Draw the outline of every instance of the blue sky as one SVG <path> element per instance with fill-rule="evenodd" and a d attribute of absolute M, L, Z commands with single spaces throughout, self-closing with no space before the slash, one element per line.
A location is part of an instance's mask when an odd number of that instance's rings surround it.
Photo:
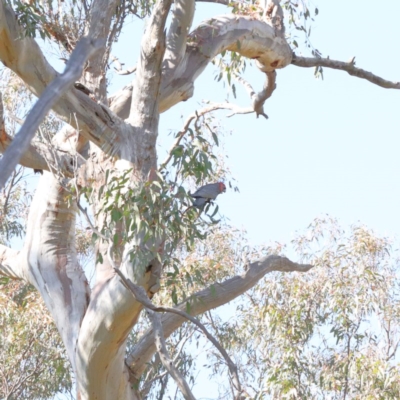
<path fill-rule="evenodd" d="M 224 118 L 225 112 L 219 113 L 224 129 L 232 134 L 226 136 L 224 142 L 233 176 L 237 179 L 240 193 L 229 191 L 218 198 L 221 213 L 229 219 L 232 225 L 246 229 L 253 244 L 274 241 L 288 243 L 296 231 L 303 231 L 316 216 L 326 213 L 337 218 L 346 226 L 361 221 L 378 233 L 398 237 L 400 233 L 399 215 L 400 195 L 399 183 L 400 161 L 400 91 L 383 89 L 363 80 L 351 77 L 347 73 L 325 69 L 324 80 L 315 80 L 312 70 L 290 66 L 278 72 L 277 89 L 264 108 L 270 120 L 249 115 Z M 324 56 L 345 61 L 356 55 L 356 65 L 387 79 L 400 81 L 400 26 L 398 19 L 400 12 L 400 0 L 391 0 L 381 3 L 370 0 L 338 0 L 318 2 L 319 15 L 313 25 L 312 42 Z M 194 98 L 161 115 L 160 160 L 164 159 L 163 149 L 169 149 L 167 132 L 181 129 L 183 118 L 201 106 L 201 100 L 222 101 L 226 99 L 226 92 L 221 83 L 214 81 L 213 70 L 210 66 L 196 82 Z M 143 27 L 140 21 L 129 25 L 122 34 L 113 52 L 127 67 L 136 64 Z M 205 18 L 226 12 L 225 7 L 204 3 L 198 3 L 195 25 Z M 264 77 L 254 66 L 247 69 L 246 78 L 257 88 L 262 88 Z M 111 79 L 110 94 L 132 81 L 133 76 L 120 77 L 115 75 Z M 237 83 L 238 94 L 237 105 L 248 106 L 248 98 Z M 210 381 L 204 388 L 197 386 L 196 395 L 205 396 L 210 393 Z"/>
<path fill-rule="evenodd" d="M 271 241 L 288 242 L 295 231 L 305 229 L 315 216 L 327 213 L 338 218 L 345 226 L 361 221 L 381 234 L 396 235 L 400 233 L 399 214 L 400 194 L 398 176 L 400 169 L 400 91 L 380 88 L 366 81 L 350 76 L 346 72 L 324 69 L 324 80 L 314 79 L 313 70 L 290 66 L 278 72 L 277 89 L 264 106 L 270 120 L 249 115 L 224 118 L 225 112 L 219 112 L 224 129 L 233 133 L 226 136 L 224 142 L 233 176 L 237 179 L 240 193 L 229 191 L 218 198 L 221 213 L 227 217 L 234 226 L 246 228 L 253 244 Z M 400 25 L 398 21 L 400 2 L 396 0 L 387 1 L 379 7 L 372 1 L 322 1 L 318 3 L 319 13 L 312 28 L 311 42 L 324 56 L 345 61 L 356 55 L 356 65 L 392 81 L 400 80 Z M 168 148 L 167 131 L 181 129 L 183 118 L 200 107 L 201 100 L 221 101 L 227 98 L 222 84 L 215 81 L 211 65 L 196 82 L 194 97 L 162 115 L 160 143 Z M 114 52 L 127 67 L 134 64 L 139 51 L 139 41 L 144 27 L 135 22 L 122 34 Z M 199 2 L 195 24 L 208 17 L 226 12 L 225 7 Z M 253 66 L 247 68 L 246 76 L 255 88 L 262 88 L 264 76 Z M 114 77 L 110 89 L 111 93 L 130 81 L 131 77 Z M 238 99 L 229 98 L 238 104 L 248 106 L 248 98 L 237 83 Z"/>

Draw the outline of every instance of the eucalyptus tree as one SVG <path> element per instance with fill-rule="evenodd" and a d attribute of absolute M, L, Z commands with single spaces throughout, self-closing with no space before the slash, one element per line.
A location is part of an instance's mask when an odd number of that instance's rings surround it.
<path fill-rule="evenodd" d="M 342 62 L 324 58 L 314 49 L 311 59 L 295 55 L 285 33 L 285 14 L 298 30 L 302 20 L 310 18 L 310 12 L 305 3 L 295 4 L 289 1 L 266 0 L 255 4 L 217 1 L 228 6 L 227 13 L 192 27 L 196 3 L 188 0 L 146 2 L 97 0 L 78 2 L 4 1 L 0 2 L 0 58 L 6 69 L 10 70 L 39 101 L 23 128 L 24 135 L 11 135 L 1 106 L 0 149 L 6 159 L 8 149 L 17 148 L 11 161 L 42 172 L 30 209 L 23 248 L 19 252 L 4 244 L 0 248 L 0 271 L 2 275 L 32 284 L 41 295 L 58 329 L 75 376 L 78 396 L 82 399 L 135 399 L 145 395 L 144 374 L 155 354 L 177 383 L 186 398 L 193 398 L 189 385 L 169 357 L 163 340 L 176 332 L 188 318 L 200 329 L 206 329 L 193 317 L 224 304 L 244 293 L 270 271 L 308 271 L 312 265 L 294 263 L 284 257 L 272 255 L 248 262 L 242 275 L 186 293 L 174 289 L 174 279 L 178 278 L 181 264 L 178 255 L 189 253 L 195 244 L 204 240 L 218 210 L 208 206 L 204 210 L 207 220 L 192 205 L 188 188 L 226 178 L 226 170 L 215 154 L 218 136 L 208 125 L 209 112 L 219 109 L 229 109 L 236 113 L 252 113 L 266 117 L 263 106 L 275 89 L 276 71 L 291 64 L 301 67 L 340 69 L 385 88 L 400 89 L 400 84 L 390 82 L 356 67 L 353 61 Z M 244 109 L 230 103 L 209 105 L 190 116 L 176 138 L 167 158 L 159 163 L 157 159 L 157 140 L 160 114 L 193 96 L 196 79 L 216 57 L 228 77 L 234 76 L 248 89 L 251 105 Z M 148 19 L 141 41 L 140 55 L 136 67 L 124 72 L 110 52 L 125 23 L 132 17 Z M 78 211 L 84 216 L 92 232 L 95 246 L 95 284 L 91 291 L 85 271 L 78 261 L 76 229 Z M 106 72 L 112 59 L 121 73 L 135 72 L 133 83 L 108 98 Z M 59 75 L 44 56 L 42 44 L 34 39 L 38 33 L 48 42 L 57 44 L 68 61 L 65 74 Z M 49 106 L 61 124 L 57 133 L 41 135 L 29 144 L 29 134 Z M 259 94 L 240 76 L 244 59 L 253 59 L 266 81 Z M 226 352 L 213 337 L 209 337 L 229 367 L 234 396 L 239 399 L 243 394 L 236 367 Z M 170 294 L 175 307 L 166 308 L 153 305 L 150 301 L 166 283 L 170 283 Z M 153 323 L 146 332 L 138 330 L 135 344 L 127 344 L 128 334 L 135 328 L 145 308 Z M 77 74 L 81 74 L 79 82 L 68 85 Z M 165 312 L 161 319 L 158 312 Z"/>

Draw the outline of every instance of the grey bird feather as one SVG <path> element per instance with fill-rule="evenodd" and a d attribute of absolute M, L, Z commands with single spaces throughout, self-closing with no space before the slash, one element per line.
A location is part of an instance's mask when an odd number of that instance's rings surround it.
<path fill-rule="evenodd" d="M 226 191 L 226 186 L 221 181 L 216 183 L 207 184 L 197 189 L 193 194 L 189 194 L 194 198 L 193 206 L 201 209 L 208 203 L 212 200 L 215 200 L 218 195 Z"/>

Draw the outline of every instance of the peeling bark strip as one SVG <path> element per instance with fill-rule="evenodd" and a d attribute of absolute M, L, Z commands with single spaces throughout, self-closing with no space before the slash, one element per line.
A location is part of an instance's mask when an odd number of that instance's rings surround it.
<path fill-rule="evenodd" d="M 355 67 L 354 58 L 349 62 L 338 61 L 327 58 L 312 58 L 302 57 L 295 55 L 294 56 L 291 64 L 301 67 L 309 68 L 318 66 L 323 67 L 345 71 L 349 74 L 356 77 L 370 81 L 372 83 L 387 89 L 400 89 L 400 82 L 394 82 L 386 80 L 370 72 L 364 70 L 360 68 Z"/>
<path fill-rule="evenodd" d="M 24 124 L 13 140 L 11 144 L 0 161 L 0 189 L 3 188 L 8 178 L 19 162 L 23 154 L 27 149 L 40 124 L 53 105 L 72 84 L 81 76 L 85 62 L 100 46 L 101 42 L 95 42 L 88 38 L 82 38 L 72 54 L 66 66 L 65 72 L 50 83 L 46 88 L 40 98 L 30 112 L 27 117 Z"/>

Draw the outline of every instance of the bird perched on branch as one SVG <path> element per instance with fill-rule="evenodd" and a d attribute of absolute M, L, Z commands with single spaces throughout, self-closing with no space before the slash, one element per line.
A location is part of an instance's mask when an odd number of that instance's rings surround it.
<path fill-rule="evenodd" d="M 211 202 L 211 200 L 215 200 L 218 195 L 226 191 L 226 185 L 222 182 L 207 184 L 197 189 L 195 193 L 189 195 L 194 198 L 193 205 L 191 206 L 201 209 L 203 209 L 206 204 Z"/>

